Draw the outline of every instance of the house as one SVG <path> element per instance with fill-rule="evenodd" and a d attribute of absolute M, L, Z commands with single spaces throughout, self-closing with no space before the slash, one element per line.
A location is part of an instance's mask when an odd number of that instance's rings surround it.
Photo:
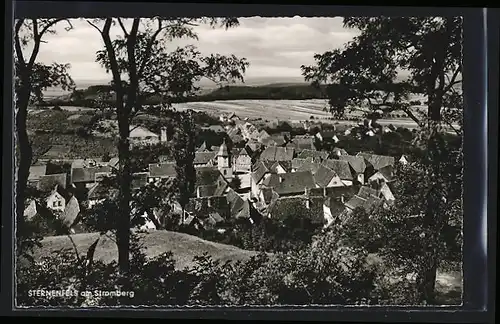
<path fill-rule="evenodd" d="M 343 155 L 339 157 L 339 160 L 348 162 L 353 176 L 353 180 L 357 182 L 357 183 L 364 184 L 365 180 L 365 176 L 366 166 L 365 160 L 362 157 L 349 155 Z"/>
<path fill-rule="evenodd" d="M 269 138 L 273 140 L 276 146 L 284 146 L 287 142 L 287 140 L 284 135 L 278 134 L 274 134 Z"/>
<path fill-rule="evenodd" d="M 387 183 L 383 183 L 380 188 L 379 190 L 381 194 L 384 199 L 384 201 L 387 205 L 391 205 L 394 203 L 395 199 L 391 189 L 390 188 Z"/>
<path fill-rule="evenodd" d="M 343 149 L 335 147 L 336 148 L 333 148 L 331 155 L 333 157 L 337 157 L 337 158 L 343 155 L 349 155 L 345 149 Z"/>
<path fill-rule="evenodd" d="M 111 171 L 112 171 L 111 167 L 107 166 L 103 166 L 101 167 L 75 168 L 72 169 L 71 174 L 71 180 L 72 184 L 76 187 L 85 188 L 83 187 L 90 188 L 97 180 L 98 176 L 95 175 L 105 176 L 106 175 L 111 175 Z"/>
<path fill-rule="evenodd" d="M 46 175 L 46 170 L 47 166 L 44 164 L 42 165 L 34 165 L 30 166 L 28 179 L 28 183 L 37 184 L 41 177 Z"/>
<path fill-rule="evenodd" d="M 344 135 L 347 136 L 351 134 L 352 130 L 353 129 L 349 128 L 344 131 Z"/>
<path fill-rule="evenodd" d="M 150 164 L 149 167 L 148 182 L 156 182 L 165 179 L 172 179 L 176 177 L 177 175 L 176 168 L 176 164 L 173 162 L 168 162 L 166 163 Z"/>
<path fill-rule="evenodd" d="M 292 165 L 291 161 L 276 161 L 271 165 L 270 170 L 273 174 L 274 173 L 278 174 L 291 172 L 292 168 L 291 169 Z"/>
<path fill-rule="evenodd" d="M 344 185 L 337 173 L 323 164 L 321 164 L 318 169 L 314 174 L 314 179 L 317 186 L 321 188 L 325 188 L 340 187 L 344 186 Z"/>
<path fill-rule="evenodd" d="M 233 217 L 239 222 L 247 222 L 251 224 L 255 224 L 259 222 L 261 220 L 262 216 L 253 205 L 249 200 L 245 200 L 242 209 Z"/>
<path fill-rule="evenodd" d="M 207 152 L 195 152 L 195 157 L 193 163 L 195 168 L 202 167 L 209 167 L 214 165 L 215 164 L 216 152 L 213 152 L 209 151 Z"/>
<path fill-rule="evenodd" d="M 270 176 L 266 178 L 262 181 L 262 187 L 272 188 L 280 197 L 294 195 L 300 195 L 305 193 L 307 189 L 314 188 L 316 187 L 314 178 L 312 173 L 308 171 L 304 172 L 300 172 L 279 174 L 270 174 Z"/>
<path fill-rule="evenodd" d="M 56 211 L 63 212 L 65 208 L 66 204 L 66 200 L 63 196 L 58 190 L 57 185 L 48 196 L 45 200 L 46 204 L 46 207 L 53 211 Z"/>
<path fill-rule="evenodd" d="M 132 145 L 151 145 L 156 144 L 160 142 L 160 136 L 157 134 L 152 132 L 146 128 L 141 126 L 135 126 L 130 125 L 129 140 L 131 144 Z"/>
<path fill-rule="evenodd" d="M 38 190 L 46 192 L 49 192 L 53 190 L 57 186 L 63 189 L 66 189 L 67 185 L 67 174 L 63 173 L 59 174 L 57 174 L 45 175 L 40 177 L 38 182 L 37 185 Z"/>
<path fill-rule="evenodd" d="M 391 133 L 392 131 L 389 127 L 385 126 L 382 128 L 382 132 L 385 133 Z"/>
<path fill-rule="evenodd" d="M 204 141 L 200 147 L 195 151 L 198 152 L 208 152 L 209 150 L 207 145 L 205 141 Z"/>
<path fill-rule="evenodd" d="M 346 208 L 346 212 L 349 214 L 353 212 L 357 208 L 362 208 L 368 213 L 374 209 L 379 207 L 383 205 L 384 201 L 383 202 L 383 197 L 380 191 L 374 189 L 366 186 L 362 186 L 359 190 L 358 194 L 353 197 L 345 204 Z"/>
<path fill-rule="evenodd" d="M 263 182 L 266 179 L 271 175 L 270 166 L 268 167 L 265 162 L 261 161 L 254 166 L 253 171 L 251 175 L 251 196 L 254 197 L 258 197 L 260 189 L 260 186 Z"/>
<path fill-rule="evenodd" d="M 303 164 L 307 162 L 311 163 L 314 162 L 312 158 L 294 158 L 291 162 L 291 172 L 296 172 Z"/>
<path fill-rule="evenodd" d="M 304 149 L 298 154 L 297 158 L 304 158 L 302 159 L 310 158 L 314 158 L 312 159 L 317 160 L 321 161 L 327 159 L 329 156 L 329 152 L 324 151 L 320 151 L 308 149 Z"/>
<path fill-rule="evenodd" d="M 74 229 L 73 229 L 76 224 L 77 219 L 80 212 L 80 206 L 78 201 L 76 197 L 74 196 L 70 196 L 72 197 L 68 200 L 62 213 L 60 216 L 60 219 L 63 223 L 70 231 L 70 233 L 75 233 Z"/>
<path fill-rule="evenodd" d="M 270 138 L 270 134 L 266 131 L 264 130 L 262 130 L 258 133 L 257 140 L 263 142 L 261 141 L 267 138 Z"/>
<path fill-rule="evenodd" d="M 395 162 L 395 161 L 394 157 L 390 156 L 386 156 L 367 153 L 360 152 L 355 156 L 361 157 L 365 160 L 366 166 L 366 176 L 371 176 L 379 170 L 387 166 L 394 166 Z"/>
<path fill-rule="evenodd" d="M 368 179 L 368 183 L 390 183 L 394 181 L 394 169 L 392 165 L 386 165 L 380 169 L 370 177 Z"/>
<path fill-rule="evenodd" d="M 335 132 L 331 131 L 319 131 L 315 136 L 319 141 L 324 142 L 328 142 L 337 143 L 339 142 L 339 138 L 336 136 Z"/>
<path fill-rule="evenodd" d="M 322 164 L 332 170 L 338 175 L 344 186 L 352 186 L 353 184 L 353 174 L 352 174 L 350 166 L 348 162 L 343 160 L 327 159 L 328 160 L 324 160 Z"/>
<path fill-rule="evenodd" d="M 326 197 L 324 200 L 323 207 L 323 216 L 325 219 L 326 225 L 325 223 L 325 228 L 336 222 L 339 216 L 341 215 L 345 208 L 343 199 L 341 199 L 334 197 Z"/>
<path fill-rule="evenodd" d="M 231 216 L 235 217 L 238 213 L 244 206 L 244 204 L 245 200 L 238 195 L 234 189 L 229 188 L 226 195 L 227 204 L 228 204 Z"/>
<path fill-rule="evenodd" d="M 107 166 L 108 166 L 114 169 L 118 169 L 119 165 L 119 159 L 118 157 L 114 157 L 112 158 L 108 161 Z"/>
<path fill-rule="evenodd" d="M 246 146 L 252 150 L 252 152 L 258 152 L 263 146 L 263 144 L 254 140 L 249 140 L 246 144 Z"/>
<path fill-rule="evenodd" d="M 87 206 L 89 209 L 111 197 L 115 197 L 119 194 L 117 189 L 112 189 L 108 188 L 104 185 L 102 183 L 98 182 L 99 183 L 95 183 L 91 188 L 90 187 L 87 193 Z"/>
<path fill-rule="evenodd" d="M 294 148 L 296 152 L 300 152 L 305 149 L 314 150 L 315 150 L 314 139 L 313 137 L 309 136 L 295 136 L 297 137 L 293 138 L 291 142 L 286 145 L 286 147 Z"/>
<path fill-rule="evenodd" d="M 320 168 L 321 164 L 320 162 L 311 158 L 307 158 L 302 165 L 294 172 L 310 172 L 314 175 L 318 170 Z"/>
<path fill-rule="evenodd" d="M 24 216 L 27 221 L 32 220 L 39 212 L 40 205 L 34 200 L 30 200 L 24 211 Z"/>
<path fill-rule="evenodd" d="M 400 160 L 399 158 L 398 163 L 402 164 L 403 165 L 407 165 L 409 162 L 408 157 L 405 155 L 401 155 Z"/>
<path fill-rule="evenodd" d="M 236 173 L 246 173 L 251 172 L 252 162 L 251 156 L 247 148 L 240 148 L 242 149 L 237 149 L 235 153 L 232 157 L 233 163 L 232 162 L 233 167 L 233 171 Z"/>
<path fill-rule="evenodd" d="M 196 179 L 195 188 L 198 198 L 202 197 L 217 196 L 222 196 L 227 191 L 228 187 L 228 183 L 217 167 L 205 167 L 201 168 L 196 168 Z"/>
<path fill-rule="evenodd" d="M 272 147 L 268 147 L 262 152 L 260 156 L 260 160 L 275 161 L 290 161 L 293 159 L 294 155 L 294 149 L 290 148 L 282 147 L 270 146 Z"/>

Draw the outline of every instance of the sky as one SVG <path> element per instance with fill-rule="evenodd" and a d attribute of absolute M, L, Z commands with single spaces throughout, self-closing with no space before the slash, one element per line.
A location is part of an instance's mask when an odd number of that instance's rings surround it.
<path fill-rule="evenodd" d="M 239 57 L 244 57 L 249 61 L 250 65 L 245 75 L 246 83 L 256 83 L 263 79 L 264 83 L 281 82 L 298 82 L 303 81 L 300 69 L 300 65 L 309 65 L 314 63 L 313 55 L 340 47 L 357 35 L 357 30 L 343 29 L 341 17 L 332 18 L 308 17 L 278 18 L 249 17 L 239 19 L 240 23 L 238 27 L 227 30 L 221 28 L 213 29 L 205 25 L 195 27 L 199 40 L 174 40 L 172 48 L 191 44 L 196 45 L 201 53 L 206 54 L 216 53 L 223 54 L 233 54 Z M 72 24 L 74 28 L 68 32 L 63 29 L 68 26 L 64 24 L 57 26 L 57 34 L 45 36 L 37 61 L 47 64 L 54 62 L 71 64 L 70 74 L 78 86 L 87 86 L 91 84 L 106 84 L 112 79 L 99 64 L 95 62 L 96 51 L 103 49 L 103 43 L 97 31 L 84 20 L 73 20 Z M 118 35 L 122 30 L 116 25 L 112 30 L 112 35 Z"/>

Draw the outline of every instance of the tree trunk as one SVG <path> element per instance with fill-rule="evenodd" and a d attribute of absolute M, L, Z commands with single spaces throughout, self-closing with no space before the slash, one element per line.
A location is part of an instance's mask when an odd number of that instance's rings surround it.
<path fill-rule="evenodd" d="M 120 136 L 118 147 L 120 164 L 119 181 L 120 190 L 118 211 L 119 210 L 117 229 L 118 261 L 120 271 L 123 276 L 127 276 L 129 272 L 129 267 L 130 235 L 131 213 L 130 203 L 131 199 L 131 187 L 130 160 L 129 143 L 128 136 L 129 132 L 128 121 L 123 121 L 121 118 L 119 122 Z M 126 132 L 122 131 L 126 128 Z"/>
<path fill-rule="evenodd" d="M 27 185 L 32 157 L 32 150 L 27 132 L 26 125 L 27 111 L 29 100 L 30 91 L 27 85 L 23 85 L 17 95 L 18 99 L 16 102 L 17 109 L 16 120 L 17 141 L 18 149 L 16 153 L 19 160 L 17 167 L 16 193 L 16 216 L 17 224 L 16 238 L 21 239 L 30 234 L 24 232 L 24 204 Z"/>

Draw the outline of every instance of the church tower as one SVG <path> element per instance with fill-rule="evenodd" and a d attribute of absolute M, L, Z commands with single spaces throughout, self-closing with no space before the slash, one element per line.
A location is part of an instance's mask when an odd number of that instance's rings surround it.
<path fill-rule="evenodd" d="M 217 156 L 217 162 L 218 168 L 221 173 L 224 177 L 224 178 L 229 179 L 233 178 L 233 174 L 231 165 L 230 160 L 230 158 L 227 146 L 224 139 L 224 141 L 220 147 Z"/>

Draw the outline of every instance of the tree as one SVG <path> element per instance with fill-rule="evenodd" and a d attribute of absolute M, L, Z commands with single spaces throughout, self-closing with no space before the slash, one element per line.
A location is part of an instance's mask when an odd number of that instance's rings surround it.
<path fill-rule="evenodd" d="M 463 107 L 461 92 L 457 87 L 461 82 L 462 63 L 461 58 L 461 45 L 462 21 L 460 17 L 410 17 L 395 18 L 381 17 L 374 18 L 358 17 L 349 17 L 344 19 L 345 27 L 358 29 L 362 32 L 343 48 L 315 55 L 316 66 L 302 66 L 303 76 L 317 86 L 326 83 L 326 91 L 329 97 L 330 111 L 336 115 L 343 116 L 347 108 L 366 107 L 366 116 L 374 121 L 387 113 L 399 110 L 404 112 L 420 126 L 420 135 L 416 144 L 423 149 L 422 162 L 430 178 L 429 187 L 425 187 L 425 215 L 422 219 L 430 243 L 422 253 L 426 256 L 423 260 L 418 275 L 420 301 L 433 302 L 434 290 L 438 259 L 438 243 L 441 231 L 445 222 L 446 213 L 441 202 L 447 195 L 446 188 L 442 183 L 443 171 L 442 162 L 449 158 L 443 133 L 445 124 L 460 136 L 462 123 L 461 112 Z M 421 92 L 428 97 L 427 112 L 421 116 L 411 109 L 407 99 L 411 92 Z M 398 74 L 398 70 L 406 70 L 410 74 L 401 81 L 396 82 L 403 77 Z"/>
<path fill-rule="evenodd" d="M 30 104 L 43 101 L 43 91 L 50 87 L 59 86 L 66 90 L 74 88 L 74 83 L 68 73 L 69 65 L 56 63 L 49 65 L 36 62 L 44 36 L 55 33 L 54 26 L 65 21 L 69 26 L 65 28 L 68 32 L 73 27 L 68 19 L 19 19 L 15 22 L 14 31 L 14 63 L 15 73 L 16 119 L 15 123 L 17 139 L 16 152 L 17 161 L 16 202 L 16 239 L 18 243 L 23 240 L 29 239 L 30 234 L 24 232 L 24 222 L 23 209 L 28 176 L 33 154 L 26 127 L 28 108 Z M 32 48 L 30 54 L 28 48 Z"/>
<path fill-rule="evenodd" d="M 129 268 L 130 224 L 131 176 L 129 135 L 131 119 L 142 109 L 145 102 L 152 96 L 159 97 L 163 107 L 168 109 L 173 101 L 189 96 L 198 90 L 196 83 L 203 77 L 219 82 L 232 82 L 236 79 L 243 80 L 242 75 L 249 63 L 234 56 L 226 57 L 218 54 L 204 57 L 192 45 L 172 51 L 168 50 L 169 41 L 175 38 L 188 37 L 196 40 L 197 36 L 193 27 L 201 22 L 208 23 L 213 27 L 222 26 L 227 28 L 237 25 L 237 20 L 208 18 L 204 19 L 166 19 L 159 17 L 154 19 L 134 18 L 129 29 L 124 26 L 129 22 L 119 18 L 109 18 L 86 21 L 99 32 L 104 43 L 104 49 L 97 52 L 96 60 L 112 75 L 112 88 L 116 94 L 115 107 L 118 121 L 119 133 L 118 147 L 120 163 L 119 171 L 120 193 L 119 209 L 122 216 L 117 233 L 117 242 L 119 253 L 119 263 L 122 274 L 125 278 Z M 113 24 L 119 26 L 124 35 L 111 39 L 110 31 Z M 127 81 L 122 79 L 122 73 L 127 73 Z M 103 21 L 103 27 L 98 26 Z"/>

